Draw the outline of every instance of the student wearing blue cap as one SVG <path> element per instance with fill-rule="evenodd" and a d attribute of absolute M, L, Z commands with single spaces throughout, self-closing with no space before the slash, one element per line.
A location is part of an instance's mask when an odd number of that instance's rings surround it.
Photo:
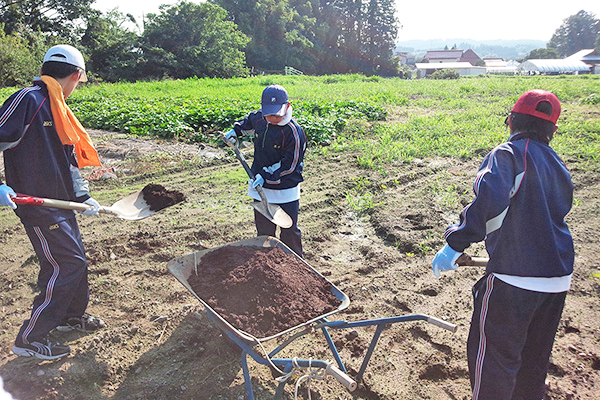
<path fill-rule="evenodd" d="M 303 159 L 306 148 L 306 137 L 302 128 L 292 117 L 292 110 L 287 91 L 281 85 L 270 85 L 263 90 L 261 101 L 261 109 L 250 113 L 245 118 L 234 123 L 233 129 L 226 134 L 226 138 L 233 143 L 237 143 L 237 137 L 249 133 L 254 135 L 254 157 L 251 169 L 256 178 L 249 181 L 248 195 L 256 201 L 261 201 L 260 197 L 255 188 L 261 185 L 269 203 L 279 205 L 291 218 L 294 224 L 289 228 L 281 228 L 280 239 L 297 254 L 302 256 L 301 232 L 297 225 L 299 209 L 300 184 L 303 180 Z M 254 214 L 256 227 L 258 235 L 265 235 L 276 236 L 276 225 L 255 210 Z"/>

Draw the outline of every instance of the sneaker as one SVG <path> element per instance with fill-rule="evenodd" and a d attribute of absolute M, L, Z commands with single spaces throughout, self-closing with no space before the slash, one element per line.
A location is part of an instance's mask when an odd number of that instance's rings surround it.
<path fill-rule="evenodd" d="M 98 330 L 104 327 L 105 325 L 104 321 L 99 318 L 86 313 L 85 313 L 80 317 L 72 317 L 67 319 L 68 320 L 55 328 L 59 331 L 64 332 L 75 330 L 86 332 L 93 332 Z"/>
<path fill-rule="evenodd" d="M 18 339 L 11 351 L 18 356 L 30 357 L 34 356 L 39 359 L 48 360 L 54 360 L 69 354 L 70 352 L 70 347 L 56 342 L 52 342 L 48 334 L 47 336 L 39 340 L 26 344 L 23 343 Z"/>

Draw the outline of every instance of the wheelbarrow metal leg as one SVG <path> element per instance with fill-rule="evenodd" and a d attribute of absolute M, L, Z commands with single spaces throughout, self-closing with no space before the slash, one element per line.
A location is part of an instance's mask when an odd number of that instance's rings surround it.
<path fill-rule="evenodd" d="M 355 378 L 356 382 L 360 382 L 368 364 L 373 353 L 382 331 L 389 325 L 385 324 L 383 325 L 378 325 L 372 339 L 368 350 L 366 354 L 360 369 L 358 373 Z"/>
<path fill-rule="evenodd" d="M 281 381 L 277 387 L 274 399 L 275 400 L 283 399 L 285 385 L 286 385 L 287 381 Z M 288 363 L 283 370 L 284 374 L 285 374 L 289 373 L 292 369 L 293 368 L 293 364 L 292 363 Z"/>
<path fill-rule="evenodd" d="M 342 361 L 338 351 L 336 347 L 326 326 L 322 326 L 321 329 L 325 338 L 329 348 L 338 366 L 343 372 L 347 373 L 347 371 Z"/>
<path fill-rule="evenodd" d="M 249 371 L 247 360 L 247 355 L 246 351 L 242 350 L 241 358 L 240 362 L 242 367 L 243 372 L 245 389 L 246 393 L 247 400 L 255 400 L 250 376 Z"/>

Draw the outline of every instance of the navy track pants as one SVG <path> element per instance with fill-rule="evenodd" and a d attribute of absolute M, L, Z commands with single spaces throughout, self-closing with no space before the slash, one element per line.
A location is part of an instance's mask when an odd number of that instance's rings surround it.
<path fill-rule="evenodd" d="M 42 338 L 57 326 L 70 317 L 80 317 L 85 311 L 89 301 L 88 270 L 84 247 L 75 215 L 71 218 L 48 226 L 36 226 L 23 224 L 36 253 L 40 266 L 38 281 L 40 292 L 33 300 L 33 307 L 30 318 L 23 323 L 16 342 L 28 343 Z"/>
<path fill-rule="evenodd" d="M 301 257 L 303 256 L 301 238 L 301 232 L 297 225 L 299 210 L 299 200 L 287 203 L 278 204 L 291 218 L 293 223 L 290 228 L 281 228 L 280 233 L 280 240 Z M 256 226 L 258 236 L 267 235 L 275 237 L 277 225 L 273 224 L 270 220 L 254 209 L 255 226 Z"/>
<path fill-rule="evenodd" d="M 467 352 L 469 371 L 474 400 L 540 400 L 545 396 L 545 381 L 554 340 L 566 298 L 566 292 L 558 293 L 546 293 L 530 291 L 515 287 L 504 282 L 490 274 L 479 280 L 473 287 L 474 308 L 467 345 Z"/>

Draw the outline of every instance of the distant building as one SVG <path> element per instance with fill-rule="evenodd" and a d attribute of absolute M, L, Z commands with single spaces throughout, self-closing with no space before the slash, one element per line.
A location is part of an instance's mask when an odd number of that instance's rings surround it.
<path fill-rule="evenodd" d="M 486 74 L 486 68 L 482 67 L 474 66 L 467 62 L 437 62 L 435 63 L 416 63 L 417 73 L 417 78 L 423 78 L 429 75 L 438 70 L 447 69 L 452 69 L 458 72 L 460 76 L 468 76 Z"/>
<path fill-rule="evenodd" d="M 444 63 L 467 62 L 474 66 L 484 61 L 471 49 L 466 50 L 466 51 L 454 49 L 455 50 L 439 50 L 427 51 L 423 59 L 425 61 L 432 63 Z"/>
<path fill-rule="evenodd" d="M 505 61 L 501 58 L 485 58 L 483 59 L 487 74 L 516 74 L 517 70 L 520 63 L 513 60 L 509 61 Z"/>
<path fill-rule="evenodd" d="M 412 55 L 408 52 L 397 52 L 395 55 L 399 57 L 400 63 L 401 65 L 405 65 L 414 66 L 416 60 L 414 55 Z"/>
<path fill-rule="evenodd" d="M 570 74 L 597 73 L 600 62 L 600 56 L 592 49 L 585 49 L 563 59 L 530 59 L 522 63 L 519 67 L 518 72 L 526 74 L 548 74 L 552 75 L 559 74 Z"/>

